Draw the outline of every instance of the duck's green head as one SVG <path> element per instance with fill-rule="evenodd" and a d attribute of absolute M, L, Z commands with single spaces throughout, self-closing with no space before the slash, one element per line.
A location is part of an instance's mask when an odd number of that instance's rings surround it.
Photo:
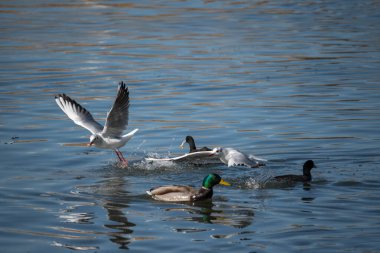
<path fill-rule="evenodd" d="M 230 183 L 227 182 L 222 179 L 219 175 L 215 174 L 210 174 L 206 176 L 203 181 L 202 186 L 206 188 L 210 189 L 214 186 L 218 184 L 227 185 L 225 186 L 230 186 Z"/>

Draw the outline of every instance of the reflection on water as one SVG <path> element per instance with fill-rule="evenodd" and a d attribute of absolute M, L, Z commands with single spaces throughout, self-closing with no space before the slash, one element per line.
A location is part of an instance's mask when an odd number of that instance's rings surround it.
<path fill-rule="evenodd" d="M 221 205 L 214 205 L 212 201 L 202 201 L 188 204 L 189 207 L 180 207 L 168 208 L 164 210 L 171 212 L 175 212 L 182 211 L 187 213 L 191 216 L 180 217 L 181 220 L 191 221 L 203 223 L 220 224 L 234 227 L 239 228 L 243 228 L 249 226 L 252 222 L 254 214 L 252 208 L 235 206 Z M 185 232 L 181 228 L 179 232 Z M 191 232 L 195 232 L 193 229 Z"/>
<path fill-rule="evenodd" d="M 128 207 L 129 198 L 128 196 L 128 192 L 125 192 L 125 181 L 121 173 L 119 177 L 112 177 L 103 181 L 99 185 L 89 186 L 77 186 L 78 194 L 94 194 L 98 196 L 97 201 L 107 212 L 107 222 L 103 225 L 111 231 L 106 233 L 112 242 L 118 244 L 121 249 L 128 249 L 128 244 L 132 241 L 131 236 L 133 232 L 132 228 L 136 225 L 129 221 L 126 215 L 125 211 Z M 86 216 L 91 215 L 87 213 Z"/>
<path fill-rule="evenodd" d="M 107 214 L 110 224 L 105 224 L 104 226 L 114 231 L 110 233 L 111 237 L 111 241 L 120 245 L 120 248 L 124 249 L 128 249 L 128 245 L 131 241 L 130 236 L 133 232 L 131 228 L 135 226 L 135 224 L 128 221 L 128 219 L 125 214 L 125 211 L 128 207 L 128 199 L 124 197 L 126 193 L 124 192 L 125 182 L 121 176 L 116 178 L 112 178 L 112 180 L 107 180 L 101 187 L 103 195 L 109 196 L 106 200 L 102 201 L 103 207 L 107 210 Z M 106 188 L 107 192 L 103 192 Z"/>
<path fill-rule="evenodd" d="M 86 246 L 78 246 L 68 245 L 60 243 L 54 241 L 51 245 L 55 247 L 61 247 L 66 248 L 72 250 L 98 250 L 99 248 L 100 247 Z"/>

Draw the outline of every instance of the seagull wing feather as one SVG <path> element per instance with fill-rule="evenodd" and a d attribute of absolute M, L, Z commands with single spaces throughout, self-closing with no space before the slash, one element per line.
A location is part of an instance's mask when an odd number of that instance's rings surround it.
<path fill-rule="evenodd" d="M 103 128 L 103 126 L 98 123 L 87 110 L 74 100 L 64 94 L 59 94 L 55 96 L 55 100 L 58 105 L 67 116 L 76 124 L 85 128 L 91 132 L 93 134 L 100 132 Z"/>
<path fill-rule="evenodd" d="M 108 112 L 106 121 L 105 126 L 102 132 L 103 137 L 104 136 L 114 137 L 118 138 L 122 136 L 123 131 L 127 128 L 129 115 L 129 91 L 124 82 L 120 82 L 119 85 L 117 95 L 113 105 L 110 111 Z"/>

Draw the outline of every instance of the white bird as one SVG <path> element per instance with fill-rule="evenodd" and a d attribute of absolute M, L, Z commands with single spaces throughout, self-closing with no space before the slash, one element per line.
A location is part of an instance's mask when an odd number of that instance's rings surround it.
<path fill-rule="evenodd" d="M 129 115 L 129 91 L 124 82 L 119 82 L 117 96 L 111 109 L 107 114 L 107 118 L 104 127 L 96 121 L 91 114 L 87 110 L 74 100 L 64 94 L 59 94 L 55 96 L 55 100 L 58 105 L 69 118 L 74 121 L 74 123 L 87 129 L 92 133 L 88 147 L 93 145 L 99 148 L 109 149 L 113 149 L 121 162 L 125 165 L 129 163 L 123 156 L 119 149 L 125 145 L 134 135 L 139 129 L 135 129 L 127 134 L 122 135 L 123 131 L 127 128 Z"/>
<path fill-rule="evenodd" d="M 247 156 L 247 155 L 235 149 L 231 148 L 226 148 L 218 147 L 213 149 L 213 150 L 222 162 L 230 167 L 237 166 L 246 166 L 252 168 L 257 168 L 257 167 L 265 165 L 263 162 L 266 160 L 262 159 Z"/>

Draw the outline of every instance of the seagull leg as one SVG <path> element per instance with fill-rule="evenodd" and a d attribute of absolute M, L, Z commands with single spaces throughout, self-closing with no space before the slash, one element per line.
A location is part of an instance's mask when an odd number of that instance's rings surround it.
<path fill-rule="evenodd" d="M 120 153 L 118 152 L 121 152 L 116 149 L 114 149 L 114 151 L 118 157 L 121 162 L 122 160 L 121 156 L 120 158 Z"/>
<path fill-rule="evenodd" d="M 128 163 L 127 159 L 125 159 L 121 151 L 119 151 L 120 156 L 123 163 L 127 163 L 125 164 L 128 165 Z"/>
<path fill-rule="evenodd" d="M 125 159 L 121 151 L 117 149 L 114 149 L 115 152 L 119 159 L 121 164 L 124 166 L 128 166 L 128 162 L 127 159 Z"/>

